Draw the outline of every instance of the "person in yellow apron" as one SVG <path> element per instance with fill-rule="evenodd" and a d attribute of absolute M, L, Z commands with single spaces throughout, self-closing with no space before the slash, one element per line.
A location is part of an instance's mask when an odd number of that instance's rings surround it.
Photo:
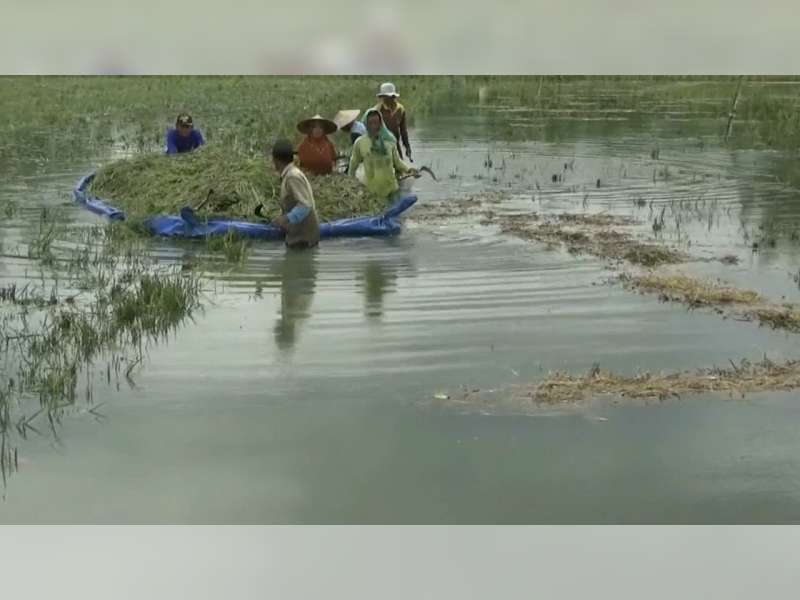
<path fill-rule="evenodd" d="M 364 183 L 369 190 L 377 195 L 390 199 L 394 197 L 399 188 L 397 179 L 398 175 L 410 174 L 419 178 L 419 172 L 405 163 L 400 157 L 396 145 L 396 140 L 386 127 L 381 114 L 377 109 L 369 109 L 365 117 L 365 123 L 368 133 L 358 138 L 353 147 L 348 170 L 349 175 L 354 176 L 359 166 L 364 163 Z"/>

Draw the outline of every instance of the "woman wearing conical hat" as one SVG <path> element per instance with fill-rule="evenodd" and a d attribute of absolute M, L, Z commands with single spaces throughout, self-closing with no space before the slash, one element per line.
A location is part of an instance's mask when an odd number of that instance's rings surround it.
<path fill-rule="evenodd" d="M 305 139 L 301 142 L 297 149 L 298 159 L 298 166 L 304 170 L 313 174 L 320 175 L 329 174 L 333 172 L 336 159 L 336 151 L 334 146 L 327 136 L 337 131 L 337 126 L 334 122 L 317 114 L 298 123 L 297 130 L 306 135 Z"/>
<path fill-rule="evenodd" d="M 334 116 L 333 120 L 339 130 L 349 135 L 352 146 L 360 136 L 366 134 L 366 126 L 357 119 L 361 111 L 357 109 L 342 109 Z"/>

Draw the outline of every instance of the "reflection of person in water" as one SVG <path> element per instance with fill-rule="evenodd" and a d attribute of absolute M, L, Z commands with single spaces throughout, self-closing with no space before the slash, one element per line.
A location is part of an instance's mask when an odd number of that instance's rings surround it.
<path fill-rule="evenodd" d="M 278 262 L 274 268 L 273 275 L 281 280 L 281 301 L 280 316 L 275 325 L 274 332 L 276 344 L 280 350 L 289 350 L 294 346 L 297 336 L 297 328 L 302 321 L 310 316 L 310 309 L 314 294 L 317 274 L 316 251 L 308 252 L 290 252 L 285 255 L 284 259 Z"/>
<path fill-rule="evenodd" d="M 364 267 L 363 273 L 361 277 L 363 281 L 365 301 L 365 315 L 370 318 L 380 318 L 383 313 L 383 304 L 384 296 L 387 291 L 395 288 L 395 283 L 397 279 L 397 272 L 395 266 L 384 263 L 373 261 L 368 261 Z"/>

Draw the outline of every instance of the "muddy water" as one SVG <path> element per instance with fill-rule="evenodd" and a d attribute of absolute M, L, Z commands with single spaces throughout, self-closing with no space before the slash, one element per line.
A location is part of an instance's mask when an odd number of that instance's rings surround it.
<path fill-rule="evenodd" d="M 441 222 L 424 219 L 425 207 L 489 189 L 509 194 L 494 209 L 523 217 L 528 212 L 606 212 L 637 217 L 642 236 L 653 236 L 649 223 L 666 208 L 662 239 L 705 259 L 735 253 L 738 266 L 698 261 L 685 266 L 686 270 L 720 277 L 797 303 L 800 291 L 793 279 L 800 245 L 786 232 L 754 253 L 751 241 L 779 223 L 782 233 L 800 226 L 799 170 L 793 157 L 768 151 L 733 151 L 719 147 L 712 135 L 720 124 L 706 115 L 657 110 L 608 122 L 513 111 L 515 125 L 530 130 L 529 141 L 491 143 L 510 107 L 476 107 L 474 116 L 420 123 L 413 134 L 417 164 L 430 164 L 442 181 L 417 181 L 421 203 L 398 238 L 329 241 L 313 254 L 288 255 L 277 245 L 259 245 L 240 272 L 219 271 L 210 279 L 207 309 L 166 344 L 153 348 L 133 387 L 97 387 L 94 400 L 106 402 L 102 424 L 77 413 L 64 421 L 58 442 L 47 436 L 23 442 L 21 471 L 11 479 L 0 508 L 0 522 L 399 523 L 800 522 L 800 406 L 793 393 L 756 395 L 747 399 L 688 398 L 646 406 L 606 405 L 514 415 L 431 406 L 432 395 L 464 386 L 492 389 L 540 378 L 549 370 L 585 371 L 595 364 L 624 372 L 726 365 L 729 359 L 799 356 L 797 337 L 632 294 L 604 281 L 614 273 L 601 261 L 506 238 L 467 215 Z M 0 195 L 17 199 L 21 212 L 0 225 L 5 251 L 31 234 L 22 224 L 42 207 L 68 201 L 67 189 L 94 161 L 82 159 L 19 167 L 0 183 Z M 0 260 L 0 284 L 38 276 L 23 259 Z M 195 249 L 156 241 L 152 249 L 165 263 L 185 260 Z M 75 209 L 69 214 L 77 223 L 96 223 L 95 217 Z"/>

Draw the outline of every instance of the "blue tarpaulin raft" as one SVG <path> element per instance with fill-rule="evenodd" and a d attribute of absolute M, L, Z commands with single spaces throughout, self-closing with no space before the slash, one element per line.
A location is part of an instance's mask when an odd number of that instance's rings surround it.
<path fill-rule="evenodd" d="M 229 219 L 222 217 L 197 218 L 192 209 L 187 206 L 180 211 L 180 215 L 155 215 L 144 220 L 144 227 L 154 235 L 189 238 L 203 238 L 214 235 L 223 235 L 232 231 L 243 237 L 266 240 L 283 240 L 284 231 L 265 222 L 253 222 Z M 353 217 L 320 224 L 320 238 L 376 236 L 389 235 L 399 233 L 401 226 L 397 218 L 417 201 L 416 195 L 404 195 L 394 202 L 382 215 Z M 92 172 L 79 180 L 73 192 L 73 196 L 76 202 L 91 212 L 104 216 L 111 220 L 124 220 L 126 216 L 125 212 L 113 206 L 109 201 L 92 195 L 88 189 L 96 173 Z"/>

